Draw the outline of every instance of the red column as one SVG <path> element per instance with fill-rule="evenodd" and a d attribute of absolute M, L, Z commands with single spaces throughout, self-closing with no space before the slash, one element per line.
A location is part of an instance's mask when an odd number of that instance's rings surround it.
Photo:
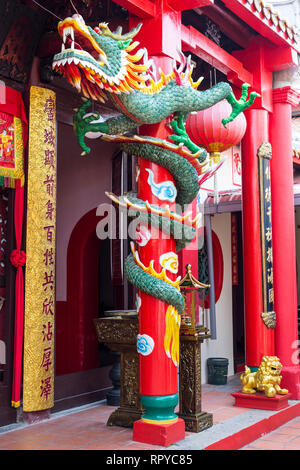
<path fill-rule="evenodd" d="M 178 403 L 178 364 L 166 354 L 164 343 L 166 328 L 166 317 L 168 304 L 139 290 L 140 303 L 139 316 L 139 334 L 141 338 L 146 338 L 152 345 L 151 354 L 139 354 L 139 387 L 141 402 L 146 411 L 140 420 L 135 422 L 133 429 L 133 440 L 166 446 L 185 438 L 185 428 L 184 421 L 177 416 L 174 411 Z M 153 183 L 149 179 L 149 170 L 153 176 L 156 184 L 164 183 L 174 186 L 174 178 L 166 169 L 145 159 L 139 158 L 138 198 L 151 204 L 162 207 L 168 206 L 170 211 L 176 211 L 176 202 L 166 199 L 161 199 L 152 188 Z M 169 235 L 164 235 L 162 231 L 151 227 L 151 236 L 147 244 L 138 246 L 138 253 L 141 261 L 147 268 L 152 261 L 155 270 L 159 273 L 162 269 L 160 262 L 160 256 L 170 253 L 176 257 L 176 241 Z M 166 126 L 166 121 L 157 124 L 140 126 L 139 135 L 151 136 L 164 139 L 170 134 L 170 130 Z M 166 57 L 154 57 L 156 65 L 168 72 L 168 68 L 171 67 L 171 60 Z M 167 271 L 168 276 L 172 281 L 176 280 L 178 274 Z M 178 332 L 178 345 L 179 343 L 179 330 Z"/>
<path fill-rule="evenodd" d="M 273 113 L 270 119 L 270 139 L 272 147 L 271 173 L 272 195 L 273 247 L 274 295 L 274 308 L 276 315 L 276 328 L 275 333 L 276 353 L 284 367 L 282 373 L 282 385 L 291 392 L 294 399 L 300 399 L 300 373 L 299 360 L 297 355 L 298 345 L 297 308 L 296 263 L 295 228 L 293 183 L 291 108 L 299 103 L 300 95 L 290 87 L 273 89 Z"/>
<path fill-rule="evenodd" d="M 263 355 L 274 355 L 274 330 L 267 329 L 261 318 L 261 313 L 263 312 L 262 297 L 262 282 L 261 249 L 259 193 L 258 164 L 257 151 L 261 144 L 269 140 L 268 123 L 268 112 L 263 109 L 250 109 L 245 113 L 247 120 L 247 129 L 244 137 L 242 141 L 242 205 L 243 227 L 244 288 L 245 330 L 246 363 L 249 367 L 256 368 L 259 366 Z"/>
<path fill-rule="evenodd" d="M 149 335 L 155 341 L 155 346 L 152 353 L 146 356 L 139 355 L 140 372 L 139 377 L 140 382 L 139 387 L 140 394 L 143 396 L 164 396 L 178 394 L 177 377 L 177 368 L 167 356 L 164 350 L 164 339 L 166 311 L 168 307 L 166 303 L 155 298 L 139 290 L 139 294 L 141 301 L 141 306 L 139 312 L 139 333 Z M 154 269 L 159 273 L 162 269 L 159 260 L 161 255 L 172 252 L 176 254 L 176 244 L 174 239 L 170 237 L 164 238 L 161 231 L 152 227 L 151 230 L 152 237 L 145 246 L 138 247 L 139 257 L 143 264 L 147 267 L 154 260 Z M 147 181 L 149 176 L 147 170 L 148 169 L 152 170 L 157 183 L 167 181 L 175 182 L 170 173 L 162 167 L 143 159 L 139 159 L 139 166 L 140 174 L 138 184 L 138 198 L 157 206 L 162 206 L 162 201 L 152 194 L 151 189 Z M 147 129 L 145 135 L 150 135 L 150 130 L 151 126 L 145 126 Z M 174 281 L 177 277 L 168 272 L 168 276 Z M 174 212 L 175 204 L 167 204 Z M 159 363 L 160 374 L 157 373 Z"/>

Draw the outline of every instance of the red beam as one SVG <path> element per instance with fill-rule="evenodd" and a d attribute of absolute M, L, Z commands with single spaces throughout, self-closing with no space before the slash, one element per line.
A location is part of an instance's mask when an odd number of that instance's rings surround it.
<path fill-rule="evenodd" d="M 273 86 L 272 79 L 272 72 L 288 68 L 297 66 L 297 56 L 296 51 L 289 46 L 280 47 L 273 44 L 260 35 L 258 35 L 251 40 L 248 48 L 238 51 L 233 51 L 233 56 L 238 60 L 253 74 L 254 80 L 253 86 L 257 92 L 262 96 L 255 100 L 254 107 L 262 107 L 271 112 L 272 110 L 272 90 Z"/>
<path fill-rule="evenodd" d="M 170 7 L 177 11 L 181 11 L 209 6 L 214 4 L 214 0 L 169 0 L 168 3 Z"/>
<path fill-rule="evenodd" d="M 247 48 L 249 46 L 249 42 L 252 37 L 256 35 L 255 31 L 234 15 L 225 6 L 221 7 L 215 4 L 212 6 L 202 8 L 196 12 L 200 15 L 202 14 L 206 16 L 219 26 L 220 30 L 233 41 L 237 44 L 243 48 Z"/>
<path fill-rule="evenodd" d="M 112 0 L 116 3 L 122 7 L 126 9 L 132 14 L 142 19 L 152 18 L 155 17 L 156 13 L 156 2 L 152 2 L 151 0 Z"/>
<path fill-rule="evenodd" d="M 290 46 L 282 47 L 274 47 L 270 46 L 270 52 L 267 56 L 267 66 L 273 71 L 285 70 L 286 69 L 296 67 L 298 66 L 298 58 L 296 50 Z"/>
<path fill-rule="evenodd" d="M 293 39 L 289 39 L 286 33 L 281 30 L 279 26 L 275 26 L 274 24 L 258 11 L 255 8 L 250 2 L 243 2 L 243 0 L 223 0 L 226 6 L 234 13 L 240 18 L 244 21 L 261 35 L 267 38 L 272 42 L 278 45 L 285 46 L 292 46 L 300 54 L 300 46 Z"/>
<path fill-rule="evenodd" d="M 268 66 L 268 62 L 272 60 L 276 55 L 277 47 L 272 46 L 266 39 L 259 35 L 258 35 L 250 41 L 250 46 L 246 49 L 233 52 L 233 56 L 243 64 L 246 68 L 252 72 L 254 78 L 253 85 L 255 91 L 259 93 L 260 97 L 255 100 L 255 104 L 251 107 L 262 108 L 272 113 L 272 69 Z M 272 50 L 272 57 L 268 58 L 270 51 L 270 45 Z"/>
<path fill-rule="evenodd" d="M 253 76 L 249 71 L 244 68 L 242 63 L 217 45 L 201 33 L 191 26 L 186 27 L 183 24 L 181 28 L 182 44 L 182 50 L 192 52 L 199 57 L 226 75 L 229 81 L 238 86 L 245 82 L 253 86 Z"/>

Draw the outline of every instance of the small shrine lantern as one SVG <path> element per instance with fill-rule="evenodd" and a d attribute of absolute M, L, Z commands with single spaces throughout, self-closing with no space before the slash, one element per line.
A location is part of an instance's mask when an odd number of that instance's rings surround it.
<path fill-rule="evenodd" d="M 180 333 L 190 335 L 207 334 L 210 332 L 205 325 L 204 306 L 204 302 L 206 294 L 206 289 L 210 288 L 210 285 L 204 284 L 197 280 L 193 275 L 191 269 L 191 264 L 186 264 L 186 273 L 179 285 L 181 293 L 184 299 L 185 305 L 184 311 L 181 315 L 181 324 Z"/>

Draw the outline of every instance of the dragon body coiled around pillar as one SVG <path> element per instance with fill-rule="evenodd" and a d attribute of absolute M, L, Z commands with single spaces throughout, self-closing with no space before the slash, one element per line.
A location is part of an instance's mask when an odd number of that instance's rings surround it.
<path fill-rule="evenodd" d="M 174 177 L 174 184 L 168 181 L 168 187 L 155 183 L 150 170 L 148 180 L 157 194 L 165 194 L 165 201 L 176 201 L 176 211 L 171 211 L 166 204 L 156 206 L 137 198 L 136 194 L 129 193 L 122 198 L 111 193 L 107 193 L 111 200 L 127 208 L 129 216 L 138 217 L 141 226 L 153 226 L 175 238 L 177 252 L 183 249 L 194 237 L 199 218 L 184 213 L 183 209 L 195 199 L 203 182 L 217 171 L 219 165 L 210 166 L 207 152 L 192 142 L 185 129 L 185 121 L 190 113 L 208 108 L 225 99 L 232 105 L 232 114 L 221 122 L 225 126 L 253 102 L 258 93 L 252 92 L 248 100 L 248 85 L 244 83 L 240 100 L 236 99 L 229 83 L 222 82 L 204 91 L 197 90 L 202 78 L 195 83 L 192 78 L 193 66 L 190 58 L 179 52 L 180 62 L 178 66 L 174 60 L 172 72 L 168 74 L 156 69 L 145 48 L 138 49 L 139 42 L 133 41 L 142 24 L 123 35 L 120 27 L 113 33 L 105 22 L 94 28 L 87 26 L 79 14 L 59 22 L 58 31 L 62 39 L 62 50 L 53 58 L 53 69 L 68 80 L 83 96 L 85 102 L 76 111 L 73 119 L 75 133 L 83 155 L 91 152 L 85 141 L 86 133 L 101 133 L 102 139 L 119 144 L 123 151 L 162 166 Z M 167 303 L 165 347 L 167 356 L 178 364 L 178 339 L 171 338 L 168 322 L 177 323 L 171 327 L 177 336 L 179 330 L 180 315 L 184 308 L 184 301 L 179 289 L 179 277 L 174 282 L 168 274 L 168 270 L 172 272 L 171 264 L 163 265 L 160 272 L 155 270 L 152 262 L 146 267 L 141 261 L 133 243 L 132 251 L 125 263 L 125 271 L 128 278 L 139 290 Z M 171 130 L 168 140 L 133 134 L 141 125 L 158 123 L 167 119 Z M 88 112 L 92 100 L 104 102 L 109 98 L 120 115 L 101 122 L 99 114 Z"/>

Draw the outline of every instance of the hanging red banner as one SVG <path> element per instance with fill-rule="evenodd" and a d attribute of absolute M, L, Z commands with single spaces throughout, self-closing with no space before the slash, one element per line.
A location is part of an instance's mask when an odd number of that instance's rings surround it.
<path fill-rule="evenodd" d="M 16 90 L 6 87 L 0 84 L 0 186 L 15 188 L 24 186 L 24 150 L 27 138 L 27 122 L 23 103 L 21 93 Z"/>
<path fill-rule="evenodd" d="M 16 407 L 20 406 L 21 382 L 23 339 L 24 303 L 24 291 L 23 268 L 26 258 L 25 254 L 21 249 L 23 222 L 24 192 L 24 151 L 27 141 L 27 121 L 21 93 L 18 91 L 0 84 L 0 185 L 16 189 L 14 201 L 14 217 L 15 237 L 16 247 L 11 254 L 10 258 L 11 262 L 16 269 L 15 292 L 15 319 L 14 342 L 13 376 L 12 391 L 12 406 Z"/>

